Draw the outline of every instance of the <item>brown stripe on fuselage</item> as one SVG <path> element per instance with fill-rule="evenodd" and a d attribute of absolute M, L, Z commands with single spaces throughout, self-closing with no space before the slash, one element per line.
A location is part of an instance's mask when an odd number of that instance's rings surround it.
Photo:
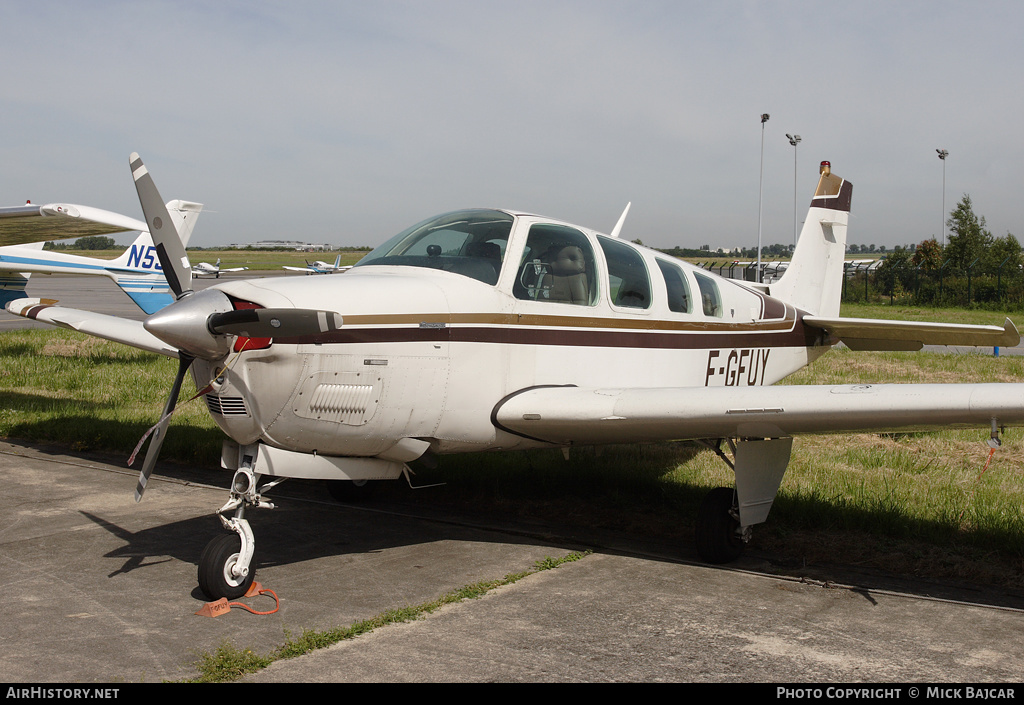
<path fill-rule="evenodd" d="M 706 319 L 682 321 L 648 318 L 620 318 L 526 314 L 460 313 L 432 313 L 365 315 L 344 315 L 344 327 L 360 326 L 371 327 L 430 324 L 440 323 L 449 326 L 509 326 L 606 329 L 646 330 L 655 331 L 700 332 L 746 331 L 750 332 L 792 330 L 798 317 L 795 310 L 783 304 L 781 309 L 776 309 L 781 317 L 769 320 L 729 323 Z"/>
<path fill-rule="evenodd" d="M 476 342 L 501 344 L 596 347 L 683 349 L 702 349 L 744 347 L 807 347 L 815 344 L 821 331 L 802 325 L 802 314 L 787 306 L 785 320 L 739 324 L 655 320 L 578 318 L 572 317 L 474 314 L 374 316 L 347 316 L 342 329 L 314 335 L 274 339 L 279 344 L 342 344 L 408 342 Z M 420 327 L 419 323 L 444 323 L 445 327 Z"/>

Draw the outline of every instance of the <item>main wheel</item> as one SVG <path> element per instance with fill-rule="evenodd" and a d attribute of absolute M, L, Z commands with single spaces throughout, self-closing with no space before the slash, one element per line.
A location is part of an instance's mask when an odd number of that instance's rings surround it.
<path fill-rule="evenodd" d="M 732 488 L 720 487 L 710 491 L 699 509 L 696 521 L 696 544 L 698 555 L 707 563 L 722 564 L 736 560 L 741 554 L 745 545 L 741 534 L 739 522 L 734 516 L 735 506 L 735 493 Z"/>
<path fill-rule="evenodd" d="M 212 600 L 223 598 L 236 599 L 245 595 L 255 578 L 255 559 L 251 560 L 248 574 L 242 578 L 232 575 L 231 570 L 240 555 L 241 539 L 236 533 L 221 535 L 209 542 L 200 557 L 198 568 L 198 578 L 199 586 L 203 593 Z"/>

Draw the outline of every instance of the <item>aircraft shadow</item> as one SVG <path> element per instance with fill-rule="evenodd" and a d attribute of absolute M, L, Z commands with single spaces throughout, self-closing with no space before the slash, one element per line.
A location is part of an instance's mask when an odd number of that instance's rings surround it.
<path fill-rule="evenodd" d="M 671 483 L 672 491 L 638 493 L 632 483 L 620 484 L 622 459 L 641 452 L 634 449 L 621 456 L 612 452 L 606 462 L 617 474 L 594 467 L 595 457 L 584 454 L 578 466 L 548 457 L 550 453 L 505 454 L 497 469 L 479 465 L 492 462 L 493 455 L 462 458 L 454 467 L 420 468 L 412 478 L 416 490 L 404 481 L 372 483 L 372 490 L 357 503 L 342 504 L 331 498 L 325 482 L 290 480 L 269 494 L 277 509 L 252 511 L 247 514 L 257 538 L 257 567 L 288 566 L 306 561 L 448 540 L 512 543 L 546 543 L 556 547 L 640 556 L 654 561 L 698 562 L 693 540 L 693 519 L 707 489 Z M 721 570 L 744 569 L 851 587 L 871 602 L 871 592 L 887 591 L 1024 609 L 1024 591 L 945 577 L 925 577 L 843 564 L 845 547 L 863 539 L 863 534 L 845 535 L 827 524 L 800 528 L 829 547 L 829 559 L 810 559 L 776 540 L 767 549 L 758 545 L 757 534 L 763 532 L 777 538 L 791 531 L 783 516 L 780 527 L 770 521 L 755 532 L 755 540 L 738 564 L 717 567 Z M 223 530 L 213 514 L 130 532 L 101 516 L 85 515 L 124 541 L 124 546 L 106 555 L 125 559 L 114 575 L 144 568 L 171 557 L 195 565 L 206 543 Z M 226 487 L 230 473 L 160 463 L 157 476 Z M 633 474 L 658 475 L 666 472 L 666 458 L 692 456 L 698 450 L 681 446 L 674 450 L 646 449 L 647 458 L 630 469 Z M 792 500 L 784 513 L 818 518 L 834 511 L 825 499 Z M 553 463 L 563 463 L 561 472 L 552 471 Z M 908 526 L 910 536 L 922 528 Z M 870 511 L 865 510 L 865 522 L 871 522 Z M 580 473 L 589 473 L 589 481 L 582 480 Z M 884 554 L 875 565 L 885 565 Z"/>

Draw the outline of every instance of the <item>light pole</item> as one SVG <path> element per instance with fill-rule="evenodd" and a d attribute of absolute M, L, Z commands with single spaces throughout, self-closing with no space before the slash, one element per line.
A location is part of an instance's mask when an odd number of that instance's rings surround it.
<path fill-rule="evenodd" d="M 939 157 L 943 164 L 943 174 L 942 197 L 942 223 L 940 231 L 941 235 L 943 249 L 945 244 L 945 165 L 945 160 L 949 153 L 944 149 L 935 149 Z"/>
<path fill-rule="evenodd" d="M 764 130 L 764 125 L 769 119 L 769 114 L 765 113 L 761 115 L 762 132 L 759 186 L 759 207 L 758 230 L 757 257 L 757 276 L 756 280 L 759 284 L 762 280 L 761 267 L 761 258 L 762 218 L 763 173 Z"/>
<path fill-rule="evenodd" d="M 794 250 L 797 244 L 798 233 L 797 226 L 797 152 L 796 148 L 801 139 L 800 135 L 791 135 L 787 133 L 786 136 L 789 140 L 790 144 L 794 147 Z"/>

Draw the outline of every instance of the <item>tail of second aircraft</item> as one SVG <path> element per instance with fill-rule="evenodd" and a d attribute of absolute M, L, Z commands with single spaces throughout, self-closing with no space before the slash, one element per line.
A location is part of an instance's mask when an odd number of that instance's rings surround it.
<path fill-rule="evenodd" d="M 199 215 L 203 208 L 203 204 L 188 201 L 178 200 L 171 200 L 166 205 L 167 211 L 173 220 L 183 246 L 187 247 L 189 241 Z"/>
<path fill-rule="evenodd" d="M 152 238 L 148 232 L 142 232 L 129 248 L 106 268 L 105 273 L 147 314 L 154 313 L 175 300 L 163 273 Z M 168 213 L 173 220 L 183 245 L 187 245 L 203 204 L 178 200 L 166 203 Z"/>
<path fill-rule="evenodd" d="M 821 175 L 790 264 L 782 278 L 770 286 L 771 295 L 815 316 L 838 317 L 844 268 L 847 232 L 852 196 L 852 184 L 831 173 L 829 162 L 821 162 Z"/>
<path fill-rule="evenodd" d="M 45 243 L 39 242 L 12 248 L 13 247 L 0 248 L 0 307 L 5 306 L 8 302 L 25 296 L 25 290 L 29 280 L 30 272 L 17 272 L 5 267 L 6 262 L 4 253 L 19 249 L 27 251 L 37 250 L 41 251 Z"/>

